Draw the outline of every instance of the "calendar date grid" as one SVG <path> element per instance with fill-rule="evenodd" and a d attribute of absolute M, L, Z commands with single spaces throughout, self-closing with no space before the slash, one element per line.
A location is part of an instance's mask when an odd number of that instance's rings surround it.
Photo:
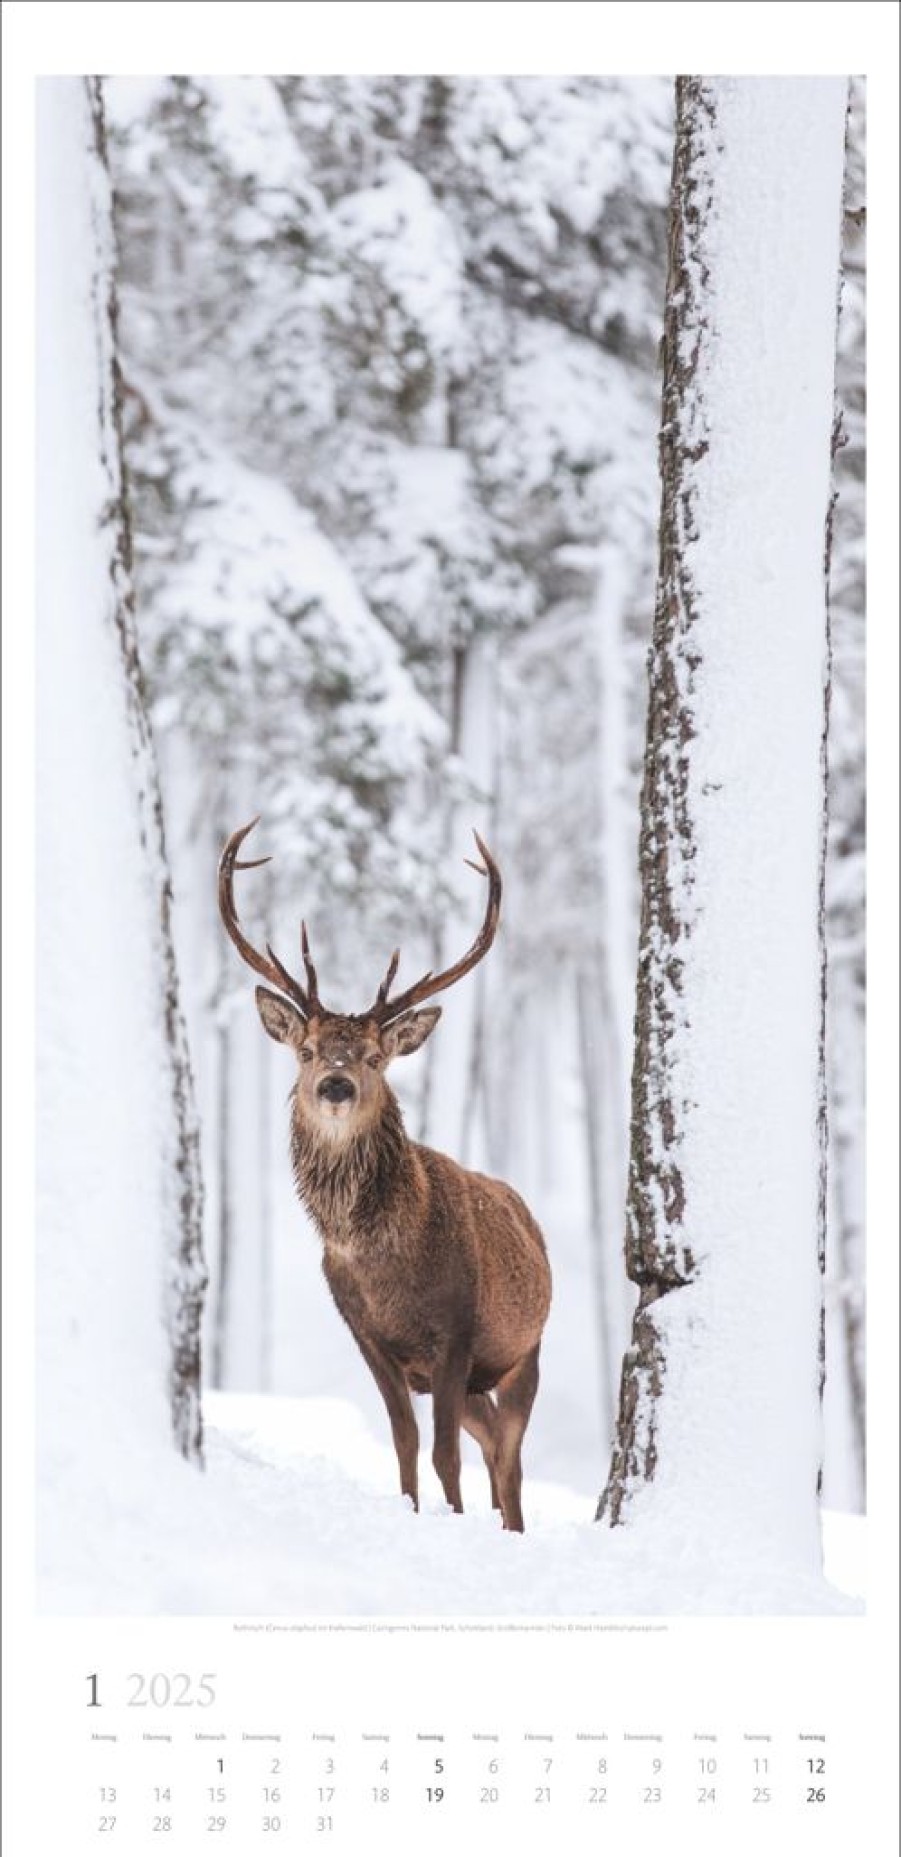
<path fill-rule="evenodd" d="M 242 1853 L 342 1843 L 342 1835 L 394 1824 L 512 1826 L 515 1821 L 595 1824 L 690 1815 L 699 1825 L 751 1814 L 761 1826 L 786 1815 L 825 1813 L 835 1790 L 825 1732 L 815 1729 L 631 1724 L 607 1721 L 582 1727 L 440 1724 L 440 1716 L 419 1726 L 414 1719 L 310 1722 L 308 1696 L 291 1708 L 279 1697 L 277 1725 L 256 1702 L 237 1718 L 233 1696 L 224 1708 L 216 1672 L 135 1672 L 107 1696 L 96 1671 L 86 1677 L 87 1745 L 79 1770 L 79 1814 L 88 1850 L 241 1849 Z"/>

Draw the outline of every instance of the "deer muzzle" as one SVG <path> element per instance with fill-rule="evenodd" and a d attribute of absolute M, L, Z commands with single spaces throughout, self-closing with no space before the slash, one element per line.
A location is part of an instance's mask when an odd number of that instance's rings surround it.
<path fill-rule="evenodd" d="M 321 1080 L 317 1087 L 317 1094 L 320 1099 L 332 1105 L 349 1104 L 357 1095 L 355 1084 L 346 1075 L 336 1074 L 329 1074 Z"/>

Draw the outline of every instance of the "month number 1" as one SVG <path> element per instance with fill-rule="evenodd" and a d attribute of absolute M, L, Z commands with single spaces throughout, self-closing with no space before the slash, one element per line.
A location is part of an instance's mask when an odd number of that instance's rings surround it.
<path fill-rule="evenodd" d="M 177 1672 L 170 1676 L 160 1671 L 148 1676 L 133 1671 L 126 1680 L 133 1686 L 128 1699 L 128 1707 L 210 1707 L 215 1701 L 215 1675 L 207 1672 L 195 1679 L 185 1672 Z M 92 1673 L 86 1677 L 90 1692 L 87 1706 L 91 1708 L 100 1706 L 98 1673 Z"/>

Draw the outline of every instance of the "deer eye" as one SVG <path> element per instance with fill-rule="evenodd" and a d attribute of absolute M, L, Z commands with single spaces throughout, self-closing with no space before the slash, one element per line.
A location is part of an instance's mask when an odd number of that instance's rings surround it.
<path fill-rule="evenodd" d="M 314 1052 L 305 1046 L 302 1046 L 300 1053 L 301 1061 L 305 1063 L 313 1062 Z"/>
<path fill-rule="evenodd" d="M 381 1063 L 381 1058 L 377 1053 L 366 1057 L 366 1062 L 370 1067 L 378 1069 Z"/>

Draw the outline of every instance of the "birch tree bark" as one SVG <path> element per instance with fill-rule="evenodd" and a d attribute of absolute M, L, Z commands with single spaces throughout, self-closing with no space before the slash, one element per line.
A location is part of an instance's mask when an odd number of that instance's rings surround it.
<path fill-rule="evenodd" d="M 640 838 L 642 894 L 627 1219 L 627 1269 L 640 1294 L 622 1372 L 617 1438 L 598 1519 L 673 1528 L 683 1518 L 714 1552 L 740 1540 L 765 1558 L 818 1564 L 825 1152 L 823 866 L 825 842 L 825 742 L 829 670 L 823 546 L 830 489 L 835 334 L 846 83 L 840 79 L 679 79 L 664 340 L 660 543 Z"/>
<path fill-rule="evenodd" d="M 48 1421 L 63 1454 L 74 1435 L 82 1398 L 94 1415 L 83 1419 L 79 1447 L 89 1449 L 92 1426 L 99 1437 L 155 1435 L 165 1407 L 178 1450 L 191 1461 L 202 1458 L 199 1329 L 205 1274 L 201 1244 L 201 1186 L 193 1089 L 171 930 L 171 895 L 156 758 L 145 706 L 134 616 L 129 517 L 123 476 L 111 196 L 99 78 L 42 80 L 39 90 L 39 572 L 38 576 L 39 750 L 39 1046 L 42 1224 L 40 1238 Z"/>

